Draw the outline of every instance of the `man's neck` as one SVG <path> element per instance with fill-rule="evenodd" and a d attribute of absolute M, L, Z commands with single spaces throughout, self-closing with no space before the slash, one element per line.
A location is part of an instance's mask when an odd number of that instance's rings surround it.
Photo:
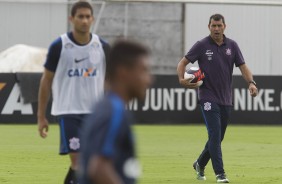
<path fill-rule="evenodd" d="M 218 46 L 221 46 L 223 43 L 223 39 L 219 41 L 215 41 Z"/>
<path fill-rule="evenodd" d="M 125 88 L 124 88 L 119 85 L 113 85 L 112 83 L 110 90 L 111 91 L 120 97 L 124 102 L 126 105 L 130 100 L 131 98 L 129 96 Z"/>
<path fill-rule="evenodd" d="M 72 31 L 73 37 L 78 44 L 84 45 L 90 42 L 91 37 L 90 36 L 90 32 L 82 33 L 76 31 Z"/>
<path fill-rule="evenodd" d="M 221 46 L 224 42 L 224 36 L 221 37 L 223 38 L 218 39 L 214 39 L 211 35 L 212 40 L 219 46 Z"/>

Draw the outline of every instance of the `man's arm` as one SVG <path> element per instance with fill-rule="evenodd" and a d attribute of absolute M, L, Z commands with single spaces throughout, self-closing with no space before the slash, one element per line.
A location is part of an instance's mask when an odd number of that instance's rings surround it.
<path fill-rule="evenodd" d="M 258 90 L 256 86 L 257 85 L 255 85 L 252 83 L 249 82 L 253 81 L 253 76 L 251 72 L 247 66 L 246 64 L 243 64 L 239 66 L 239 68 L 241 72 L 243 77 L 248 84 L 249 86 L 250 95 L 254 97 L 257 96 Z"/>
<path fill-rule="evenodd" d="M 186 66 L 190 63 L 189 60 L 188 60 L 184 57 L 183 57 L 178 64 L 177 69 L 177 71 L 179 82 L 181 85 L 187 88 L 194 89 L 199 87 L 199 84 L 197 83 L 191 83 L 192 79 L 193 81 L 192 77 L 191 79 L 184 79 L 184 75 L 186 68 Z"/>
<path fill-rule="evenodd" d="M 48 128 L 48 121 L 46 118 L 46 110 L 47 106 L 50 96 L 51 92 L 51 88 L 54 76 L 54 72 L 48 71 L 50 70 L 45 69 L 43 75 L 41 79 L 39 90 L 38 103 L 38 109 L 37 113 L 38 123 L 38 129 L 41 137 L 44 138 L 47 136 Z"/>
<path fill-rule="evenodd" d="M 115 171 L 113 167 L 113 165 L 110 159 L 107 158 L 102 156 L 93 156 L 90 160 L 88 170 L 87 168 L 87 173 L 92 182 L 94 182 L 97 184 L 123 184 L 122 180 L 121 179 Z"/>

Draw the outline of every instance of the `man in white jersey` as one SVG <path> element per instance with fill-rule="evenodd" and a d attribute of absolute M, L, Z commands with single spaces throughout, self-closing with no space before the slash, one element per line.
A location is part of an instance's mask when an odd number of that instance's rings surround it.
<path fill-rule="evenodd" d="M 47 136 L 48 128 L 48 122 L 45 115 L 48 102 L 52 89 L 53 104 L 51 113 L 58 118 L 60 129 L 61 138 L 60 153 L 62 155 L 69 154 L 71 163 L 70 168 L 64 182 L 66 184 L 77 184 L 75 171 L 77 170 L 78 153 L 80 149 L 80 145 L 79 134 L 84 116 L 91 113 L 92 107 L 101 97 L 104 91 L 105 71 L 105 54 L 109 47 L 104 41 L 100 39 L 97 35 L 90 33 L 90 28 L 94 20 L 92 7 L 87 1 L 79 1 L 74 4 L 71 10 L 70 20 L 73 26 L 73 30 L 61 36 L 53 42 L 49 48 L 46 62 L 44 66 L 45 68 L 41 81 L 39 90 L 38 117 L 38 127 L 40 135 L 43 139 Z"/>

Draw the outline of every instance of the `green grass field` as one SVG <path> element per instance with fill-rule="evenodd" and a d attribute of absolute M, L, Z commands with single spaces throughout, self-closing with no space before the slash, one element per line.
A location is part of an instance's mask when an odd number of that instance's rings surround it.
<path fill-rule="evenodd" d="M 215 178 L 212 170 L 211 163 L 206 167 L 207 181 L 200 182 L 195 180 L 195 174 L 191 166 L 203 147 L 207 137 L 205 126 L 134 126 L 137 136 L 139 157 L 143 166 L 143 176 L 139 183 L 144 184 L 191 184 L 204 183 L 206 184 L 215 183 Z M 37 127 L 34 125 L 0 125 L 0 184 L 62 184 L 68 166 L 68 156 L 58 156 L 59 133 L 57 125 L 51 125 L 48 139 L 40 139 L 37 133 Z M 281 139 L 282 131 L 282 127 L 250 126 L 229 126 L 223 146 L 225 166 L 226 171 L 231 182 L 235 184 L 251 183 L 252 184 L 267 184 L 282 183 L 282 143 Z"/>

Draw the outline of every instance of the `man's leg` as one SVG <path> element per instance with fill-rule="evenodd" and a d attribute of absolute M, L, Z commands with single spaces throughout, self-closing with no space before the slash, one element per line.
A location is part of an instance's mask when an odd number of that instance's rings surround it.
<path fill-rule="evenodd" d="M 70 153 L 69 156 L 70 156 L 71 166 L 70 167 L 74 170 L 78 170 L 78 165 L 79 153 Z"/>
<path fill-rule="evenodd" d="M 202 111 L 207 128 L 209 137 L 208 141 L 206 144 L 205 148 L 200 156 L 198 160 L 198 162 L 201 167 L 205 167 L 211 157 L 213 167 L 215 174 L 219 174 L 224 173 L 222 157 L 221 146 L 221 134 L 222 130 L 221 123 L 221 115 L 220 108 L 216 103 L 208 102 L 204 102 L 201 102 L 201 105 Z"/>
<path fill-rule="evenodd" d="M 232 111 L 232 107 L 230 106 L 223 106 L 223 108 L 221 108 L 221 141 L 223 141 L 225 134 L 229 119 L 231 111 Z M 209 141 L 207 141 L 207 142 L 204 149 L 199 157 L 198 162 L 200 166 L 200 167 L 204 168 L 208 163 L 210 159 L 209 148 L 208 150 Z M 202 113 L 204 113 L 203 110 Z"/>
<path fill-rule="evenodd" d="M 71 164 L 71 165 L 65 179 L 64 184 L 75 184 L 77 183 L 76 172 L 78 168 L 78 162 L 79 154 L 77 153 L 69 153 Z"/>
<path fill-rule="evenodd" d="M 223 141 L 225 135 L 226 129 L 228 125 L 228 123 L 232 109 L 234 107 L 230 106 L 221 106 L 221 141 Z"/>
<path fill-rule="evenodd" d="M 78 134 L 79 134 L 80 126 L 81 124 L 79 116 L 73 115 L 67 115 L 59 118 L 59 122 L 60 128 L 61 139 L 60 154 L 63 155 L 69 154 L 70 160 L 70 167 L 67 174 L 65 178 L 64 184 L 77 184 L 76 175 L 76 171 L 78 167 L 78 159 L 79 155 L 78 152 L 80 148 L 80 140 Z"/>
<path fill-rule="evenodd" d="M 223 141 L 226 131 L 228 124 L 229 118 L 231 113 L 232 107 L 230 106 L 220 106 L 221 122 L 220 120 L 221 124 L 221 142 Z M 224 174 L 222 173 L 217 173 L 220 174 Z"/>
<path fill-rule="evenodd" d="M 208 143 L 206 143 L 206 145 L 202 153 L 196 161 L 196 162 L 193 163 L 193 167 L 196 172 L 197 176 L 197 179 L 200 180 L 206 180 L 205 173 L 205 167 L 207 164 L 210 158 L 210 156 L 208 150 Z"/>
<path fill-rule="evenodd" d="M 205 167 L 208 163 L 210 159 L 210 155 L 208 147 L 209 143 L 209 141 L 207 141 L 203 151 L 202 152 L 197 160 L 198 163 L 201 168 L 205 168 Z"/>
<path fill-rule="evenodd" d="M 232 107 L 230 106 L 220 106 L 221 112 L 221 142 L 223 141 L 225 134 L 228 123 L 228 122 L 231 112 Z M 229 183 L 229 180 L 227 178 L 225 173 L 223 171 L 222 173 L 218 173 L 216 176 L 217 183 Z"/>

